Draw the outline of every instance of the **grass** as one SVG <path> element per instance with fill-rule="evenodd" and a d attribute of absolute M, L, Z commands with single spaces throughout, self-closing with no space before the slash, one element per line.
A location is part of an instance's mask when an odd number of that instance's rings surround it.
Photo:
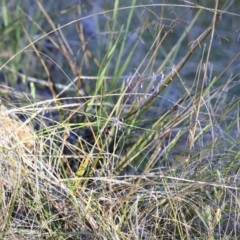
<path fill-rule="evenodd" d="M 90 5 L 86 0 L 81 3 L 57 6 L 53 0 L 44 4 L 38 0 L 31 9 L 27 0 L 19 4 L 5 1 L 1 3 L 1 46 L 0 65 L 2 82 L 1 95 L 0 128 L 2 136 L 0 143 L 0 177 L 0 204 L 1 214 L 0 227 L 1 239 L 202 239 L 237 239 L 240 231 L 239 224 L 239 109 L 237 61 L 239 54 L 236 42 L 238 38 L 237 22 L 239 17 L 235 10 L 239 7 L 237 1 L 226 2 L 217 0 L 210 2 L 162 1 L 157 4 L 145 1 L 141 5 L 136 1 L 105 1 Z"/>

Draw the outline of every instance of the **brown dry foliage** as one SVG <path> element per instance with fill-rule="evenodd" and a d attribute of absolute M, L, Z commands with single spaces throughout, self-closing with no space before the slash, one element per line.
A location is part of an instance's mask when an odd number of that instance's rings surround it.
<path fill-rule="evenodd" d="M 1 135 L 0 142 L 0 147 L 10 149 L 12 149 L 18 145 L 24 146 L 26 151 L 31 152 L 34 150 L 35 144 L 34 132 L 32 128 L 31 127 L 26 125 L 19 120 L 16 120 L 10 117 L 7 113 L 6 109 L 3 107 L 1 107 L 0 112 L 0 131 Z"/>

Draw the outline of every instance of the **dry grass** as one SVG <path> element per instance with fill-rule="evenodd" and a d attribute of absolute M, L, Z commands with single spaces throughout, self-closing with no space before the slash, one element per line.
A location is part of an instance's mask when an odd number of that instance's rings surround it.
<path fill-rule="evenodd" d="M 15 11 L 6 4 L 2 3 L 4 22 L 3 35 L 7 37 L 9 32 L 14 36 L 15 42 L 3 43 L 5 49 L 1 58 L 1 69 L 8 85 L 16 87 L 15 91 L 6 86 L 1 89 L 2 102 L 0 114 L 0 205 L 1 216 L 0 223 L 1 239 L 187 239 L 237 239 L 240 233 L 239 216 L 239 99 L 233 91 L 238 88 L 238 75 L 234 67 L 239 54 L 229 54 L 230 58 L 218 64 L 218 58 L 214 41 L 224 22 L 224 16 L 238 19 L 238 15 L 229 10 L 234 2 L 222 4 L 216 0 L 214 5 L 210 2 L 208 8 L 189 2 L 171 5 L 166 3 L 138 5 L 137 1 L 132 1 L 129 6 L 119 6 L 117 0 L 111 9 L 96 13 L 91 10 L 86 17 L 81 17 L 83 13 L 88 11 L 88 4 L 63 9 L 55 11 L 69 20 L 60 26 L 55 14 L 39 1 L 36 2 L 36 20 L 23 5 Z M 84 21 L 94 19 L 99 34 L 86 34 Z M 198 31 L 193 30 L 205 16 L 207 20 Z M 17 68 L 31 63 L 31 70 Z M 20 20 L 10 24 L 12 15 Z M 53 10 L 56 5 L 49 3 L 48 7 Z M 209 60 L 215 59 L 215 69 Z M 123 76 L 130 69 L 135 72 Z M 47 93 L 51 95 L 51 100 L 46 100 Z M 33 27 L 29 32 L 28 23 Z M 69 39 L 70 34 L 77 38 Z M 138 19 L 139 26 L 134 25 Z M 173 92 L 171 97 L 168 91 Z"/>

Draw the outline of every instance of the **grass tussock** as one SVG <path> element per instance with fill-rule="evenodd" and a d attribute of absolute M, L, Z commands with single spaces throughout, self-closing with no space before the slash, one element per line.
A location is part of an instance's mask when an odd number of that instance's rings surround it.
<path fill-rule="evenodd" d="M 85 0 L 81 5 L 74 3 L 58 6 L 50 1 L 45 5 L 36 0 L 33 10 L 28 8 L 28 0 L 18 5 L 14 2 L 1 2 L 2 29 L 1 34 L 6 40 L 0 44 L 1 95 L 0 126 L 0 231 L 1 239 L 217 239 L 237 239 L 240 233 L 239 216 L 239 90 L 239 75 L 236 69 L 239 54 L 234 43 L 238 38 L 233 34 L 226 36 L 226 27 L 237 32 L 236 23 L 240 16 L 234 12 L 238 7 L 234 0 L 227 3 L 216 0 L 211 2 L 176 1 L 159 3 L 145 2 L 141 5 L 136 1 L 120 1 L 91 4 Z M 227 27 L 230 18 L 233 24 Z"/>

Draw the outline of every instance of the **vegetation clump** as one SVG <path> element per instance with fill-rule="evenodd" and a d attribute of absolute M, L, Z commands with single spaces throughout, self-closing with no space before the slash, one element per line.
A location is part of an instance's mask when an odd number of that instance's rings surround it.
<path fill-rule="evenodd" d="M 239 3 L 235 1 L 164 1 L 155 4 L 151 1 L 103 1 L 93 4 L 83 0 L 81 4 L 70 1 L 67 6 L 64 1 L 43 3 L 36 1 L 30 10 L 28 2 L 3 1 L 0 6 L 2 38 L 0 56 L 1 84 L 0 133 L 0 239 L 210 239 L 237 239 L 240 232 L 238 195 L 239 189 L 239 100 L 237 60 L 239 56 L 236 45 L 238 32 L 237 25 L 239 16 L 236 12 Z"/>

